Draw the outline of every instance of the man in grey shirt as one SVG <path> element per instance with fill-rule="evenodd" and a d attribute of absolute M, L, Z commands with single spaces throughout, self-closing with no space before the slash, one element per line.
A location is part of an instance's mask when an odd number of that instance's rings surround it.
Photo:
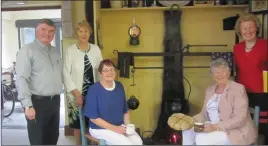
<path fill-rule="evenodd" d="M 62 90 L 62 63 L 61 56 L 58 52 L 55 47 L 50 44 L 54 37 L 56 29 L 55 25 L 53 21 L 49 19 L 41 19 L 36 27 L 36 39 L 32 42 L 26 45 L 18 51 L 16 61 L 16 69 L 17 75 L 16 84 L 18 91 L 18 98 L 21 102 L 24 108 L 25 114 L 27 120 L 27 124 L 29 140 L 31 145 L 56 145 L 58 140 L 59 132 L 60 99 L 60 94 Z"/>

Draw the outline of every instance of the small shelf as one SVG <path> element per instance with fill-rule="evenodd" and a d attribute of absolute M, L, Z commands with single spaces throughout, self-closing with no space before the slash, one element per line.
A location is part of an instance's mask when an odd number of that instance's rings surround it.
<path fill-rule="evenodd" d="M 144 10 L 168 10 L 171 8 L 169 7 L 161 7 L 155 6 L 157 7 L 144 7 L 128 8 L 101 8 L 100 11 L 127 11 Z M 248 5 L 198 5 L 194 6 L 187 6 L 179 7 L 182 9 L 189 9 L 206 8 L 248 8 Z M 176 7 L 175 8 L 176 10 Z"/>

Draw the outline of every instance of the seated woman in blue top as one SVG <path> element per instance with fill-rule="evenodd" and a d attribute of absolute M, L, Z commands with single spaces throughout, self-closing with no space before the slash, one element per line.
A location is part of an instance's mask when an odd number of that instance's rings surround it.
<path fill-rule="evenodd" d="M 116 72 L 114 63 L 110 60 L 104 60 L 100 62 L 98 70 L 101 76 L 101 81 L 97 82 L 93 85 L 89 87 L 86 97 L 85 102 L 84 111 L 84 115 L 89 118 L 89 127 L 90 127 L 89 131 L 91 135 L 96 138 L 105 140 L 108 145 L 142 145 L 142 141 L 139 135 L 135 131 L 132 135 L 126 134 L 126 129 L 124 125 L 130 124 L 130 118 L 127 105 L 125 93 L 123 85 L 119 82 L 115 80 Z"/>

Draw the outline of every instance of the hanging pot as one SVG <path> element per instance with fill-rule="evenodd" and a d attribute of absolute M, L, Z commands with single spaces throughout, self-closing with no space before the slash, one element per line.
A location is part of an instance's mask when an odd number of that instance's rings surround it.
<path fill-rule="evenodd" d="M 140 103 L 138 99 L 134 94 L 129 94 L 131 95 L 127 102 L 128 106 L 128 108 L 132 110 L 136 110 L 139 106 Z M 135 87 L 136 85 L 134 82 L 134 74 L 135 70 L 133 69 L 132 69 L 131 73 L 132 71 L 133 84 L 131 84 L 128 88 L 128 95 L 129 93 L 129 88 L 131 87 Z M 140 91 L 138 87 L 136 87 L 138 93 L 140 96 Z"/>
<path fill-rule="evenodd" d="M 133 95 L 131 96 L 130 97 L 127 102 L 128 104 L 129 109 L 134 110 L 135 110 L 139 107 L 139 103 L 140 104 L 138 99 Z"/>

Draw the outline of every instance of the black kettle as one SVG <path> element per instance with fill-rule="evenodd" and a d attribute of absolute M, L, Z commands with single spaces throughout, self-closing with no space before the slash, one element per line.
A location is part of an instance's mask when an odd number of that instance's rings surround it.
<path fill-rule="evenodd" d="M 131 96 L 130 97 L 127 102 L 128 106 L 128 108 L 132 110 L 136 110 L 139 106 L 139 104 L 140 104 L 138 99 L 133 95 Z"/>

